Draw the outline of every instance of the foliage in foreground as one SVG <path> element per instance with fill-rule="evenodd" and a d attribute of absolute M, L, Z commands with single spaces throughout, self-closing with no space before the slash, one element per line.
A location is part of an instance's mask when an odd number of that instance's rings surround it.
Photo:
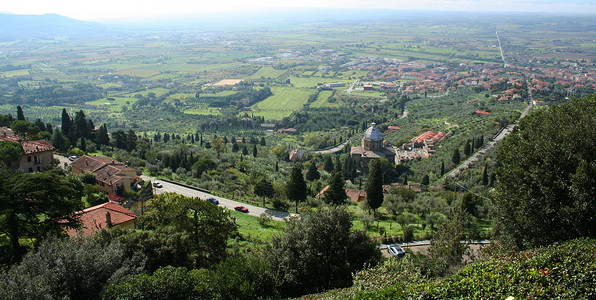
<path fill-rule="evenodd" d="M 498 171 L 498 179 L 497 192 L 494 198 L 497 216 L 497 227 L 501 232 L 500 240 L 509 242 L 514 248 L 525 249 L 547 245 L 554 242 L 583 236 L 596 237 L 596 140 L 596 118 L 596 94 L 585 98 L 575 99 L 563 105 L 532 113 L 520 122 L 519 129 L 504 140 L 498 152 L 498 158 L 504 164 Z"/>
<path fill-rule="evenodd" d="M 284 280 L 281 286 L 282 295 L 295 296 L 336 288 L 350 286 L 352 282 L 352 273 L 362 269 L 368 265 L 376 265 L 380 259 L 380 252 L 373 241 L 362 231 L 351 231 L 352 223 L 350 214 L 344 208 L 332 206 L 330 208 L 321 210 L 311 214 L 303 216 L 300 220 L 289 223 L 283 236 L 273 237 L 272 246 L 267 251 L 272 265 Z"/>
<path fill-rule="evenodd" d="M 461 299 L 465 298 L 478 299 L 502 299 L 512 296 L 518 299 L 527 299 L 531 298 L 548 299 L 560 298 L 565 299 L 590 299 L 596 297 L 596 239 L 582 238 L 565 242 L 561 244 L 489 259 L 484 261 L 472 264 L 462 269 L 455 275 L 436 280 L 432 280 L 423 276 L 414 259 L 407 258 L 402 260 L 390 259 L 375 268 L 362 271 L 355 275 L 354 287 L 347 289 L 332 291 L 322 295 L 314 295 L 307 298 L 344 299 Z"/>
<path fill-rule="evenodd" d="M 131 258 L 127 258 L 124 250 L 119 243 L 113 243 L 106 245 L 102 245 L 91 239 L 78 241 L 70 239 L 61 239 L 51 238 L 44 241 L 37 251 L 32 251 L 26 255 L 20 263 L 11 267 L 7 272 L 0 274 L 0 295 L 6 299 L 97 299 L 101 290 L 104 285 L 119 282 L 127 276 L 141 272 L 145 262 L 145 256 L 141 254 L 135 255 Z"/>

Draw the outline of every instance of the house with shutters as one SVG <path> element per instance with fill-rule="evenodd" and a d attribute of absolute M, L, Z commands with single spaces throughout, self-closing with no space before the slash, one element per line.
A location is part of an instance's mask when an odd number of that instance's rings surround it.
<path fill-rule="evenodd" d="M 42 171 L 48 168 L 52 165 L 54 159 L 53 155 L 55 148 L 48 141 L 42 140 L 27 141 L 22 139 L 16 135 L 7 127 L 0 127 L 0 140 L 15 142 L 21 145 L 23 152 L 19 164 L 19 168 L 24 172 L 29 173 Z"/>

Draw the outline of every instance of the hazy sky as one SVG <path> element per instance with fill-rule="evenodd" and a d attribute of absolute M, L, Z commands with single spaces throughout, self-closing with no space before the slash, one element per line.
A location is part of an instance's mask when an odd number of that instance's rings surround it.
<path fill-rule="evenodd" d="M 19 14 L 36 14 L 53 13 L 77 19 L 90 20 L 94 19 L 145 16 L 187 14 L 205 12 L 217 12 L 231 10 L 240 10 L 270 8 L 284 8 L 295 7 L 314 8 L 318 7 L 337 8 L 364 8 L 409 9 L 464 11 L 523 11 L 536 12 L 596 14 L 596 0 L 456 0 L 300 0 L 294 1 L 272 0 L 98 0 L 93 1 L 77 0 L 3 0 L 0 6 L 0 12 L 5 12 Z"/>

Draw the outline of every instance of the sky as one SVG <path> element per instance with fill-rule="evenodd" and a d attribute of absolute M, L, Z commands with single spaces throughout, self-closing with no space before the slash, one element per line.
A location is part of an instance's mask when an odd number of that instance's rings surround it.
<path fill-rule="evenodd" d="M 505 11 L 528 12 L 565 13 L 596 14 L 596 1 L 592 0 L 470 0 L 296 0 L 292 1 L 274 0 L 102 0 L 98 1 L 72 0 L 4 0 L 0 7 L 0 12 L 8 13 L 37 15 L 48 13 L 57 14 L 80 20 L 93 20 L 155 16 L 167 16 L 187 14 L 223 12 L 233 10 L 237 11 L 254 10 L 269 8 L 365 8 L 388 9 L 409 9 L 459 11 L 488 11 L 501 12 Z"/>

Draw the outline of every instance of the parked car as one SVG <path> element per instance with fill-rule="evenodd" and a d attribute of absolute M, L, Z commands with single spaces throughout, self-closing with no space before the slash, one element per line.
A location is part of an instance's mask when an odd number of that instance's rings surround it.
<path fill-rule="evenodd" d="M 219 205 L 219 201 L 216 199 L 212 197 L 208 198 L 206 200 L 216 205 Z"/>
<path fill-rule="evenodd" d="M 68 158 L 71 162 L 77 159 L 79 157 L 75 156 L 71 156 Z"/>
<path fill-rule="evenodd" d="M 397 244 L 392 244 L 387 246 L 388 253 L 394 256 L 400 257 L 400 258 L 405 256 L 405 251 Z"/>
<path fill-rule="evenodd" d="M 153 183 L 153 187 L 158 188 L 162 188 L 163 186 L 161 183 L 156 181 L 156 182 Z"/>
<path fill-rule="evenodd" d="M 237 206 L 233 208 L 237 211 L 238 211 L 242 212 L 247 213 L 249 212 L 248 208 L 246 208 L 243 206 Z"/>

